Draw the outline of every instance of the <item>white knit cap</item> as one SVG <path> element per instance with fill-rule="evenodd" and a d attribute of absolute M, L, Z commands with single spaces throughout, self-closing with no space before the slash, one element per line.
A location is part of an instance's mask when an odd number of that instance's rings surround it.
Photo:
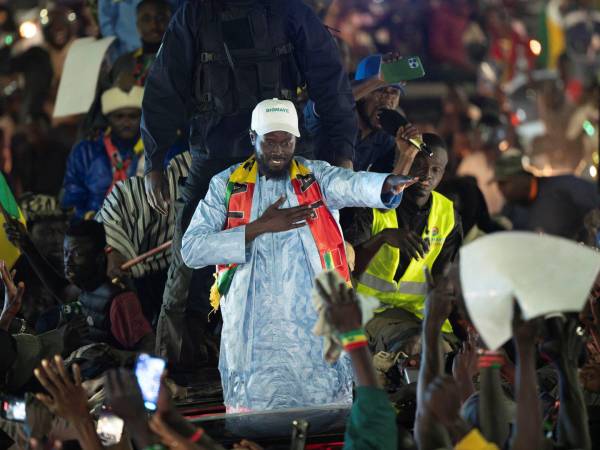
<path fill-rule="evenodd" d="M 127 92 L 118 87 L 114 87 L 105 91 L 101 96 L 102 112 L 105 116 L 119 109 L 132 108 L 141 109 L 144 90 L 142 87 L 134 86 Z"/>
<path fill-rule="evenodd" d="M 298 126 L 298 118 L 295 106 L 292 102 L 285 100 L 281 100 L 275 99 L 262 101 L 253 109 L 251 124 L 251 129 L 259 135 L 264 135 L 271 132 L 280 131 L 287 132 L 297 137 L 300 137 Z"/>

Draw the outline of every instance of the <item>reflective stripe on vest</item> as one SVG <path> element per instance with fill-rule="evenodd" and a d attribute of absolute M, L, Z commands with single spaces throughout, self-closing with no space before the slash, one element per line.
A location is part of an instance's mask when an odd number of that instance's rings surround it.
<path fill-rule="evenodd" d="M 361 275 L 359 282 L 381 292 L 392 293 L 398 293 L 412 295 L 427 295 L 427 286 L 425 283 L 405 281 L 398 285 L 395 283 L 391 283 L 370 273 L 366 272 Z"/>
<path fill-rule="evenodd" d="M 422 318 L 427 287 L 423 270 L 426 266 L 431 270 L 444 245 L 446 239 L 454 229 L 455 223 L 453 202 L 437 192 L 432 192 L 432 204 L 427 224 L 421 238 L 429 240 L 429 250 L 423 259 L 418 260 L 413 258 L 399 281 L 394 280 L 400 261 L 400 250 L 385 244 L 380 249 L 370 263 L 367 269 L 358 280 L 357 292 L 375 297 L 381 301 L 384 305 L 403 308 Z M 373 213 L 372 236 L 376 235 L 387 228 L 398 228 L 398 222 L 395 210 L 387 210 L 381 211 L 374 208 Z M 446 322 L 443 331 L 451 333 L 451 326 Z"/>

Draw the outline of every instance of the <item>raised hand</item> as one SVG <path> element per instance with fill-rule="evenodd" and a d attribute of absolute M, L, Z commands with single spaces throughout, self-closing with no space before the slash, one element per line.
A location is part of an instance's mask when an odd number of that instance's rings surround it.
<path fill-rule="evenodd" d="M 127 421 L 138 421 L 140 417 L 144 417 L 145 413 L 142 395 L 135 376 L 133 372 L 122 368 L 107 371 L 106 378 L 106 394 L 108 403 L 111 407 L 113 412 L 120 417 L 127 423 Z"/>
<path fill-rule="evenodd" d="M 112 409 L 113 413 L 120 417 L 125 423 L 125 425 L 130 432 L 137 446 L 144 448 L 155 443 L 158 439 L 152 434 L 147 421 L 141 392 L 136 378 L 133 372 L 124 368 L 109 370 L 105 375 L 106 381 L 105 387 L 107 403 Z"/>
<path fill-rule="evenodd" d="M 413 157 L 421 150 L 411 143 L 410 140 L 421 136 L 421 132 L 412 124 L 407 125 L 399 128 L 395 136 L 396 148 L 397 153 L 402 154 L 406 154 Z"/>
<path fill-rule="evenodd" d="M 31 243 L 29 236 L 24 224 L 18 220 L 6 214 L 4 217 L 5 220 L 4 225 L 4 229 L 7 237 L 10 242 L 16 247 L 22 250 L 29 244 Z"/>
<path fill-rule="evenodd" d="M 474 339 L 470 333 L 467 341 L 463 342 L 458 352 L 454 358 L 452 370 L 454 376 L 457 381 L 466 380 L 471 380 L 478 372 L 478 357 L 476 344 Z"/>
<path fill-rule="evenodd" d="M 424 270 L 428 292 L 425 304 L 425 320 L 440 326 L 447 320 L 456 304 L 456 297 L 447 277 L 435 282 L 427 266 Z"/>
<path fill-rule="evenodd" d="M 432 381 L 426 388 L 424 396 L 424 406 L 428 412 L 446 427 L 452 427 L 460 418 L 460 413 L 461 401 L 458 387 L 455 380 L 449 376 L 439 376 Z"/>
<path fill-rule="evenodd" d="M 7 268 L 5 262 L 0 260 L 0 274 L 5 290 L 4 306 L 0 315 L 0 329 L 8 330 L 11 322 L 21 309 L 23 296 L 25 289 L 25 285 L 22 281 L 15 285 L 13 278 L 17 271 L 10 273 Z"/>
<path fill-rule="evenodd" d="M 86 393 L 82 386 L 81 372 L 77 364 L 72 365 L 73 380 L 69 377 L 61 357 L 57 354 L 53 360 L 42 360 L 41 367 L 35 369 L 34 374 L 49 394 L 44 394 L 40 393 L 36 394 L 36 398 L 46 405 L 52 412 L 61 417 L 65 418 L 71 422 L 78 422 L 89 417 L 89 411 Z"/>
<path fill-rule="evenodd" d="M 353 291 L 335 272 L 328 272 L 326 275 L 326 282 L 324 283 L 319 279 L 316 280 L 316 289 L 327 304 L 326 316 L 328 321 L 338 333 L 343 333 L 361 328 L 362 322 L 361 311 Z"/>

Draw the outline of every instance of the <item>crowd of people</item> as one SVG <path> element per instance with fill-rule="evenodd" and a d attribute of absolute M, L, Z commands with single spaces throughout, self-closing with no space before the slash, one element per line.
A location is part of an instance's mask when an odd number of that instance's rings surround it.
<path fill-rule="evenodd" d="M 61 448 L 72 445 L 91 450 L 112 446 L 145 449 L 223 449 L 225 443 L 182 415 L 181 406 L 200 386 L 217 386 L 225 414 L 338 406 L 348 412 L 343 444 L 327 447 L 351 449 L 591 449 L 600 446 L 600 278 L 590 289 L 583 311 L 557 310 L 546 316 L 530 318 L 517 297 L 512 304 L 512 338 L 498 348 L 489 348 L 465 300 L 459 260 L 463 246 L 496 233 L 520 232 L 554 236 L 600 250 L 600 193 L 597 184 L 600 76 L 600 10 L 589 0 L 552 0 L 545 2 L 441 0 L 422 1 L 182 0 L 68 0 L 38 6 L 39 41 L 32 45 L 14 3 L 0 1 L 0 236 L 0 273 L 5 299 L 0 315 L 0 447 L 5 448 Z M 94 84 L 95 96 L 85 114 L 53 117 L 66 58 L 80 37 L 116 37 L 105 54 L 97 80 L 78 80 Z M 135 368 L 140 354 L 160 357 L 168 369 L 152 383 L 142 380 Z M 109 443 L 96 428 L 105 418 L 121 418 L 124 433 Z M 232 448 L 259 450 L 270 445 L 243 439 Z M 15 418 L 8 408 L 24 403 L 25 417 Z M 146 393 L 161 384 L 154 401 Z"/>

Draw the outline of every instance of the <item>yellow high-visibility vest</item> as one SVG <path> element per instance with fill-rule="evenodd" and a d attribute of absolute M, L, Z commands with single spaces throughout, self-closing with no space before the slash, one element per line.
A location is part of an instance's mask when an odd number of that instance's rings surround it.
<path fill-rule="evenodd" d="M 444 196 L 436 192 L 432 192 L 432 203 L 427 225 L 422 235 L 423 240 L 429 239 L 429 250 L 423 259 L 418 260 L 413 258 L 400 280 L 396 282 L 394 278 L 400 261 L 400 250 L 387 244 L 383 245 L 373 258 L 366 270 L 359 278 L 357 286 L 357 292 L 377 298 L 386 307 L 398 307 L 409 311 L 419 317 L 423 319 L 424 305 L 427 289 L 427 285 L 423 269 L 427 267 L 431 270 L 444 245 L 446 239 L 454 229 L 455 221 L 453 202 Z M 382 210 L 373 209 L 372 237 L 387 228 L 398 228 L 398 222 L 395 210 Z M 443 332 L 453 332 L 447 320 L 443 327 Z"/>

